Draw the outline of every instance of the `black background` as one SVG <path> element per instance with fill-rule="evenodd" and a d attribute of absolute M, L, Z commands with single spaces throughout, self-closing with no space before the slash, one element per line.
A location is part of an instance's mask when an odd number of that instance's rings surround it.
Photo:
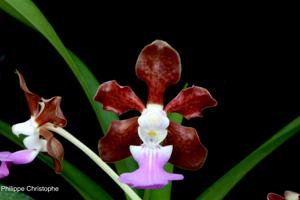
<path fill-rule="evenodd" d="M 183 125 L 195 127 L 209 151 L 207 162 L 201 170 L 193 173 L 176 168 L 176 172 L 184 174 L 186 180 L 173 183 L 172 199 L 194 199 L 202 192 L 232 167 L 300 113 L 300 104 L 299 90 L 300 80 L 296 67 L 300 67 L 296 56 L 296 26 L 292 22 L 294 15 L 279 5 L 274 9 L 270 7 L 248 11 L 242 7 L 238 9 L 223 9 L 223 5 L 214 5 L 210 7 L 191 5 L 187 7 L 178 4 L 176 10 L 169 5 L 164 6 L 155 4 L 143 5 L 134 8 L 126 4 L 99 5 L 96 1 L 75 2 L 45 1 L 35 1 L 48 19 L 66 46 L 84 61 L 100 82 L 116 79 L 121 85 L 130 85 L 139 97 L 145 102 L 147 96 L 146 85 L 135 77 L 134 68 L 137 57 L 142 48 L 156 39 L 165 40 L 179 52 L 182 62 L 182 78 L 178 84 L 169 88 L 164 96 L 166 103 L 176 96 L 186 82 L 207 88 L 218 101 L 218 107 L 206 110 L 203 118 L 185 120 Z M 13 73 L 16 68 L 23 73 L 30 89 L 46 98 L 58 95 L 63 97 L 62 108 L 68 120 L 67 129 L 93 150 L 97 152 L 97 143 L 102 134 L 96 119 L 80 86 L 66 64 L 51 45 L 39 34 L 0 11 L 0 119 L 12 124 L 28 120 L 29 114 L 25 99 L 18 85 L 17 76 Z M 286 189 L 300 192 L 300 187 L 298 181 L 300 177 L 298 160 L 300 136 L 296 135 L 254 168 L 229 194 L 225 199 L 265 199 L 267 192 L 283 193 Z M 8 178 L 1 180 L 2 184 L 18 186 L 30 185 L 49 186 L 60 186 L 59 193 L 28 193 L 38 199 L 61 199 L 63 195 L 73 199 L 82 199 L 64 180 L 37 159 L 33 164 L 12 167 L 11 174 Z M 124 198 L 121 190 L 93 163 L 67 141 L 60 138 L 65 147 L 65 158 L 83 170 L 105 189 L 116 199 Z M 20 148 L 4 138 L 0 138 L 0 149 L 14 151 Z M 123 118 L 135 113 L 128 113 Z"/>

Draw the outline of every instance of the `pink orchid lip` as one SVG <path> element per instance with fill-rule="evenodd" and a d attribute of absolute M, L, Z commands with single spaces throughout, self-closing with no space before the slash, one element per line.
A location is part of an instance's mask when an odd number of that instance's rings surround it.
<path fill-rule="evenodd" d="M 148 99 L 147 104 L 158 104 L 163 105 L 163 96 L 165 91 L 167 87 L 176 83 L 180 80 L 181 70 L 180 58 L 178 52 L 167 43 L 161 40 L 155 40 L 154 42 L 148 45 L 143 49 L 138 57 L 137 63 L 135 68 L 137 77 L 142 80 L 145 81 L 148 87 Z"/>
<path fill-rule="evenodd" d="M 121 175 L 119 179 L 123 183 L 125 183 L 134 188 L 143 189 L 159 189 L 165 186 L 171 181 L 178 180 L 182 180 L 183 176 L 180 174 L 167 173 L 164 169 L 165 164 L 167 163 L 171 155 L 172 151 L 172 146 L 158 147 L 153 149 L 146 146 L 130 146 L 131 152 L 134 158 L 139 164 L 139 168 L 133 172 L 129 173 L 125 173 Z"/>
<path fill-rule="evenodd" d="M 34 150 L 21 150 L 13 153 L 6 151 L 8 152 L 0 152 L 0 159 L 1 163 L 0 168 L 0 179 L 5 177 L 9 175 L 9 168 L 10 168 L 12 164 L 27 164 L 33 161 L 36 156 L 37 156 L 38 152 Z"/>

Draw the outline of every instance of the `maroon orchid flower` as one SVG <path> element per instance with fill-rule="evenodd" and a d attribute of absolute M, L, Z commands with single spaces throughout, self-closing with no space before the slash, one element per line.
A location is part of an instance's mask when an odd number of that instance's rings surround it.
<path fill-rule="evenodd" d="M 50 99 L 45 99 L 33 93 L 27 88 L 26 83 L 21 73 L 17 72 L 19 78 L 20 86 L 24 93 L 28 104 L 31 115 L 30 119 L 26 122 L 20 123 L 13 125 L 12 130 L 14 134 L 18 136 L 21 134 L 28 136 L 22 141 L 27 149 L 40 151 L 41 152 L 46 152 L 53 159 L 55 164 L 54 169 L 56 173 L 60 173 L 62 169 L 61 163 L 63 159 L 64 154 L 64 150 L 62 145 L 44 125 L 48 123 L 52 124 L 56 126 L 64 127 L 67 123 L 66 119 L 63 114 L 60 107 L 61 97 L 57 96 L 53 97 Z"/>
<path fill-rule="evenodd" d="M 141 112 L 141 116 L 119 121 L 113 121 L 107 133 L 99 142 L 99 152 L 102 159 L 107 162 L 114 162 L 128 157 L 131 153 L 139 165 L 139 169 L 131 173 L 122 174 L 120 177 L 121 182 L 126 183 L 133 187 L 146 189 L 161 188 L 170 181 L 183 179 L 183 175 L 166 173 L 163 168 L 170 158 L 171 163 L 180 168 L 191 170 L 196 170 L 202 167 L 207 155 L 207 150 L 200 140 L 196 130 L 170 121 L 167 117 L 167 113 L 176 112 L 188 119 L 195 117 L 201 117 L 203 109 L 216 106 L 216 102 L 207 90 L 201 87 L 193 86 L 183 90 L 170 102 L 163 108 L 163 96 L 167 87 L 176 83 L 180 80 L 181 67 L 179 54 L 170 45 L 165 42 L 160 40 L 156 40 L 141 51 L 136 64 L 136 74 L 138 78 L 146 82 L 148 89 L 148 99 L 146 108 L 129 86 L 121 86 L 115 81 L 109 81 L 101 84 L 95 96 L 95 100 L 103 104 L 103 108 L 107 110 L 112 111 L 120 115 L 130 110 L 136 110 Z"/>
<path fill-rule="evenodd" d="M 284 197 L 274 193 L 269 193 L 267 196 L 267 200 L 300 200 L 300 194 L 290 191 L 286 191 L 285 190 Z"/>

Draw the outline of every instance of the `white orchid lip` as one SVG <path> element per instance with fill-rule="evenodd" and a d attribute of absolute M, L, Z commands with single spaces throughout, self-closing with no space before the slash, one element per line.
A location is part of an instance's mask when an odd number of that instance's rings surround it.
<path fill-rule="evenodd" d="M 22 123 L 19 123 L 12 126 L 12 131 L 16 136 L 20 136 L 18 135 L 22 134 L 29 136 L 32 135 L 36 132 L 37 132 L 37 128 L 40 126 L 35 122 L 35 118 L 33 117 L 30 118 L 30 119 Z"/>
<path fill-rule="evenodd" d="M 12 131 L 16 136 L 20 136 L 18 135 L 23 134 L 27 136 L 23 141 L 24 144 L 27 149 L 38 150 L 38 151 L 47 152 L 47 141 L 43 139 L 40 138 L 39 130 L 39 126 L 37 122 L 35 121 L 35 117 L 31 117 L 30 119 L 22 123 L 19 123 L 12 126 Z"/>

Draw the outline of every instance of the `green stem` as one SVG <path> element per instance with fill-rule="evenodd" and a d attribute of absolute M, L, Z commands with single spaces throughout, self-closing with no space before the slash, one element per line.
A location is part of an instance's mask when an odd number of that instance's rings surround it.
<path fill-rule="evenodd" d="M 45 125 L 46 128 L 52 131 L 57 133 L 69 141 L 81 150 L 90 158 L 106 173 L 112 178 L 127 195 L 133 200 L 141 200 L 141 199 L 128 185 L 124 184 L 119 181 L 119 177 L 109 165 L 107 164 L 96 154 L 84 144 L 64 129 L 60 127 L 56 127 L 52 124 L 49 123 Z"/>

